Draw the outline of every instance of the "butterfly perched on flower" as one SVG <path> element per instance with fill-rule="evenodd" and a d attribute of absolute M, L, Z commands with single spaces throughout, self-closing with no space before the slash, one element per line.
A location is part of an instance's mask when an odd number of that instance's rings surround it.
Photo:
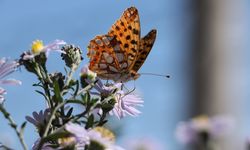
<path fill-rule="evenodd" d="M 141 38 L 140 31 L 140 23 L 138 11 L 135 7 L 131 7 L 126 9 L 122 15 L 112 26 L 108 33 L 104 35 L 99 35 L 90 41 L 88 48 L 88 57 L 90 58 L 89 69 L 97 73 L 98 77 L 103 79 L 112 80 L 116 82 L 125 82 L 137 79 L 140 75 L 138 71 L 146 59 L 154 43 L 156 36 L 156 30 L 152 29 L 147 35 Z"/>

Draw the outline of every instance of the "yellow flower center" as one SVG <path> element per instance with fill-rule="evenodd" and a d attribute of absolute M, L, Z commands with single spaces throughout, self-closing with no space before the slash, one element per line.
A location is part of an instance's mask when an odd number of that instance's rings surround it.
<path fill-rule="evenodd" d="M 101 127 L 95 127 L 94 130 L 102 134 L 101 135 L 101 136 L 107 139 L 112 142 L 116 141 L 115 140 L 115 136 L 112 131 L 108 130 L 107 128 Z"/>
<path fill-rule="evenodd" d="M 75 144 L 76 141 L 74 137 L 62 137 L 64 138 L 59 138 L 58 141 L 59 144 L 63 146 L 72 145 L 70 144 Z"/>
<path fill-rule="evenodd" d="M 37 41 L 33 41 L 31 48 L 32 53 L 35 54 L 39 54 L 42 50 L 44 47 L 43 42 L 40 40 L 35 40 Z"/>

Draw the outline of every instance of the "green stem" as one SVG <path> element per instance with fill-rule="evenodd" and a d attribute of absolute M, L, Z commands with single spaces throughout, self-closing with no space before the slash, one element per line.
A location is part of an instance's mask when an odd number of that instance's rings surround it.
<path fill-rule="evenodd" d="M 66 101 L 63 102 L 56 106 L 52 112 L 48 122 L 47 124 L 43 135 L 42 138 L 46 137 L 48 134 L 49 129 L 52 122 L 54 118 L 57 111 L 68 102 Z"/>
<path fill-rule="evenodd" d="M 102 126 L 104 123 L 105 125 L 104 121 L 106 117 L 106 113 L 104 111 L 101 116 L 98 124 L 96 125 L 98 126 Z"/>
<path fill-rule="evenodd" d="M 10 114 L 10 112 L 9 114 L 5 108 L 4 108 L 2 104 L 0 104 L 0 110 L 3 114 L 5 118 L 9 121 L 10 126 L 13 128 L 17 135 L 22 146 L 24 150 L 28 150 L 27 145 L 26 145 L 24 140 L 23 135 L 19 130 L 18 132 L 17 125 L 12 118 Z"/>
<path fill-rule="evenodd" d="M 69 86 L 68 85 L 70 82 L 75 71 L 75 69 L 73 68 L 71 68 L 69 73 L 68 74 L 65 84 L 65 86 Z"/>
<path fill-rule="evenodd" d="M 40 67 L 39 66 L 36 62 L 36 69 L 35 69 L 39 80 L 40 80 L 43 85 L 43 88 L 46 96 L 46 100 L 48 104 L 49 107 L 53 106 L 52 105 L 51 100 L 51 96 L 48 85 L 46 82 L 46 78 L 49 82 L 50 81 L 48 76 L 46 72 L 46 76 L 45 78 L 42 72 L 41 73 L 42 69 L 44 72 L 44 69 Z"/>
<path fill-rule="evenodd" d="M 55 108 L 52 112 L 48 122 L 45 129 L 44 133 L 39 143 L 38 150 L 40 150 L 41 149 L 43 144 L 43 140 L 48 134 L 49 129 L 52 122 L 54 118 L 57 111 L 68 102 L 66 101 L 65 101 L 61 103 L 55 107 Z"/>
<path fill-rule="evenodd" d="M 71 80 L 76 69 L 77 68 L 74 67 L 70 68 L 70 70 L 67 76 L 67 79 L 66 79 L 64 87 L 66 87 L 66 89 L 65 89 L 61 91 L 61 95 L 64 95 L 64 92 L 67 91 L 67 86 L 68 87 Z"/>

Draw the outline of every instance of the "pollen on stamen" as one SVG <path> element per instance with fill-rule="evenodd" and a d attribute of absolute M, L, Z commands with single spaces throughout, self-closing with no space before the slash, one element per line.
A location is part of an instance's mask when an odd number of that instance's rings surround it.
<path fill-rule="evenodd" d="M 39 54 L 42 50 L 44 47 L 43 42 L 40 40 L 37 40 L 33 41 L 33 42 L 31 46 L 31 50 L 33 54 Z"/>

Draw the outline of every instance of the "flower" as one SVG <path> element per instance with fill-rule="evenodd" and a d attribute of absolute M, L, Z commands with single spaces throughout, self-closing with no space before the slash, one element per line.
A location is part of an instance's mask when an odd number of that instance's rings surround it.
<path fill-rule="evenodd" d="M 115 145 L 114 144 L 114 134 L 109 130 L 105 128 L 101 127 L 96 127 L 96 128 L 89 130 L 88 135 L 90 139 L 90 143 L 88 149 L 91 150 L 125 150 L 119 146 Z"/>
<path fill-rule="evenodd" d="M 13 79 L 3 79 L 7 76 L 14 72 L 19 65 L 20 64 L 16 61 L 10 61 L 4 57 L 0 59 L 0 84 L 3 85 L 3 84 L 8 85 L 20 85 L 21 83 L 21 81 Z M 1 87 L 0 88 L 0 104 L 2 104 L 4 100 L 4 96 L 3 95 L 7 93 L 6 90 Z"/>
<path fill-rule="evenodd" d="M 83 59 L 82 55 L 81 57 L 82 52 L 79 47 L 75 47 L 74 45 L 66 45 L 62 47 L 62 51 L 65 52 L 61 54 L 62 59 L 63 59 L 68 67 L 73 69 L 74 70 L 78 67 Z"/>
<path fill-rule="evenodd" d="M 98 77 L 97 80 L 97 81 L 95 85 L 94 84 L 94 88 L 101 94 L 93 93 L 92 94 L 100 95 L 101 97 L 105 98 L 111 95 L 112 94 L 113 94 L 120 89 L 121 89 L 122 85 L 122 83 L 117 83 L 108 85 L 104 85 Z"/>
<path fill-rule="evenodd" d="M 67 43 L 62 40 L 56 40 L 53 42 L 49 44 L 44 46 L 42 41 L 40 40 L 36 40 L 35 42 L 34 40 L 31 46 L 31 51 L 27 52 L 26 51 L 22 57 L 23 60 L 28 60 L 33 58 L 41 53 L 45 53 L 46 57 L 48 57 L 49 53 L 52 51 L 56 51 L 62 53 L 66 53 L 60 49 L 61 44 L 62 45 L 64 45 Z"/>
<path fill-rule="evenodd" d="M 142 104 L 144 103 L 142 99 L 138 95 L 131 93 L 125 93 L 122 89 L 123 84 L 121 83 L 117 83 L 108 85 L 104 85 L 101 81 L 101 80 L 97 78 L 97 81 L 94 87 L 99 93 L 95 92 L 91 92 L 92 94 L 101 96 L 103 100 L 102 103 L 104 106 L 107 106 L 107 110 L 108 110 L 110 115 L 114 115 L 118 117 L 119 120 L 127 115 L 134 116 L 134 117 L 139 115 L 141 112 L 134 107 L 140 106 L 144 106 Z M 104 105 L 105 103 L 112 104 L 113 104 L 112 108 L 110 109 L 109 105 Z M 92 83 L 88 80 L 87 81 L 88 83 Z M 102 113 L 102 111 L 99 112 Z"/>
<path fill-rule="evenodd" d="M 73 140 L 76 145 L 77 149 L 84 148 L 86 145 L 88 148 L 88 150 L 123 150 L 121 147 L 114 145 L 114 136 L 112 132 L 107 129 L 100 127 L 95 127 L 97 128 L 87 130 L 83 127 L 77 124 L 69 123 L 67 124 L 66 124 L 65 128 L 68 132 L 72 134 L 75 139 Z"/>
<path fill-rule="evenodd" d="M 44 113 L 42 109 L 39 113 L 38 113 L 34 111 L 32 114 L 33 116 L 33 118 L 29 116 L 27 116 L 25 117 L 27 121 L 28 121 L 34 125 L 37 129 L 39 133 L 39 135 L 42 135 L 43 131 L 44 133 L 45 128 L 50 116 L 50 109 L 46 109 L 45 111 L 44 109 Z"/>
<path fill-rule="evenodd" d="M 65 129 L 73 135 L 75 139 L 74 140 L 74 141 L 76 145 L 76 147 L 80 148 L 80 147 L 84 148 L 86 144 L 87 145 L 88 145 L 90 141 L 89 142 L 89 138 L 87 130 L 83 127 L 77 124 L 69 123 L 67 125 L 66 123 Z"/>
<path fill-rule="evenodd" d="M 231 118 L 223 116 L 217 116 L 209 118 L 209 117 L 203 115 L 192 119 L 190 121 L 186 122 L 180 122 L 177 127 L 176 132 L 176 136 L 179 141 L 184 144 L 195 143 L 201 140 L 206 140 L 218 138 L 218 137 L 227 133 L 233 128 L 233 121 Z"/>
<path fill-rule="evenodd" d="M 124 91 L 121 90 L 115 93 L 115 98 L 116 102 L 113 109 L 110 112 L 111 115 L 113 115 L 113 114 L 119 118 L 117 119 L 120 119 L 126 116 L 127 114 L 134 117 L 139 115 L 141 112 L 134 107 L 139 106 L 143 106 L 143 100 L 138 95 L 130 93 L 131 94 L 125 94 Z"/>

